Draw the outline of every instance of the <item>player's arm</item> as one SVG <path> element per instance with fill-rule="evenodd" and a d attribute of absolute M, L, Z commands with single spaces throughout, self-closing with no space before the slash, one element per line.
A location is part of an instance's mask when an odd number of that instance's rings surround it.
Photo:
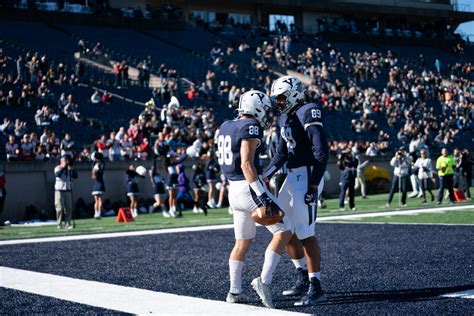
<path fill-rule="evenodd" d="M 256 150 L 261 140 L 254 138 L 252 139 L 246 139 L 242 140 L 241 145 L 240 151 L 241 159 L 241 168 L 245 178 L 248 183 L 250 184 L 258 180 L 258 175 L 257 171 L 255 167 L 254 160 Z"/>
<path fill-rule="evenodd" d="M 306 128 L 306 132 L 312 145 L 313 162 L 312 171 L 310 182 L 310 187 L 316 190 L 324 174 L 326 168 L 329 155 L 329 150 L 327 140 L 324 134 L 322 126 L 318 125 L 311 125 Z"/>
<path fill-rule="evenodd" d="M 256 196 L 255 203 L 260 207 L 265 207 L 265 213 L 272 215 L 273 210 L 279 209 L 276 205 L 274 201 L 270 198 L 266 192 L 263 182 L 259 179 L 257 171 L 255 167 L 254 160 L 256 149 L 260 143 L 260 139 L 255 139 L 246 139 L 242 140 L 240 151 L 241 159 L 241 168 L 245 178 L 254 192 Z"/>
<path fill-rule="evenodd" d="M 287 146 L 285 140 L 282 138 L 280 138 L 275 155 L 274 156 L 265 170 L 264 169 L 263 176 L 265 178 L 270 178 L 286 163 L 288 155 Z"/>

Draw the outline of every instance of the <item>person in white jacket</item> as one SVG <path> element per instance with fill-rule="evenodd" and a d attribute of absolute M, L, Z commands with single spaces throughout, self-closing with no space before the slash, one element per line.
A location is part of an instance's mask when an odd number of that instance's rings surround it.
<path fill-rule="evenodd" d="M 423 197 L 423 204 L 427 204 L 426 195 L 426 190 L 431 196 L 431 201 L 434 201 L 434 196 L 428 184 L 428 180 L 430 179 L 434 182 L 432 166 L 431 159 L 427 157 L 426 151 L 422 149 L 420 152 L 420 157 L 416 161 L 414 165 L 415 168 L 418 169 L 418 177 L 420 185 L 421 192 Z"/>

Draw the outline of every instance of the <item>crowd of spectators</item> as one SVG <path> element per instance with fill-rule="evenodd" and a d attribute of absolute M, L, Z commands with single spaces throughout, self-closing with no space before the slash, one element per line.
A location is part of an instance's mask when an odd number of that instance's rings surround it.
<path fill-rule="evenodd" d="M 421 137 L 429 147 L 453 144 L 460 132 L 472 129 L 472 64 L 468 62 L 457 62 L 452 64 L 439 58 L 430 66 L 421 54 L 418 60 L 400 59 L 393 51 L 352 51 L 345 53 L 333 45 L 317 42 L 303 50 L 294 47 L 294 42 L 298 43 L 298 34 L 280 27 L 274 36 L 270 36 L 254 49 L 244 41 L 234 46 L 215 45 L 210 52 L 210 69 L 201 82 L 191 83 L 186 91 L 179 91 L 176 71 L 162 63 L 156 72 L 161 80 L 161 86 L 151 91 L 153 99 L 170 100 L 173 95 L 186 99 L 192 108 L 163 109 L 170 115 L 204 122 L 202 117 L 213 118 L 211 131 L 217 126 L 212 113 L 202 115 L 201 100 L 224 104 L 232 108 L 236 107 L 241 94 L 251 88 L 257 88 L 269 92 L 274 75 L 270 69 L 281 66 L 299 72 L 308 82 L 308 100 L 320 102 L 328 112 L 344 111 L 350 113 L 351 119 L 346 129 L 352 131 L 347 140 L 331 141 L 331 153 L 336 153 L 347 148 L 372 156 L 385 154 L 399 144 L 409 145 L 412 140 Z M 33 107 L 37 109 L 34 120 L 38 126 L 51 128 L 51 124 L 64 117 L 78 123 L 83 119 L 81 112 L 72 95 L 63 94 L 55 101 L 57 89 L 50 88 L 65 85 L 78 85 L 82 73 L 78 66 L 71 72 L 62 62 L 55 66 L 49 63 L 46 55 L 28 54 L 17 59 L 17 76 L 10 74 L 1 75 L 0 105 Z M 154 140 L 163 137 L 179 143 L 186 148 L 202 136 L 198 134 L 195 139 L 188 139 L 190 124 L 185 124 L 176 130 L 163 115 L 150 114 L 150 119 L 139 118 L 126 129 L 126 133 L 115 131 L 114 136 L 103 136 L 108 145 L 102 146 L 102 150 L 110 150 L 121 159 L 148 159 L 153 154 Z M 124 89 L 130 85 L 129 67 L 125 60 L 114 65 L 115 87 Z M 137 64 L 139 86 L 149 88 L 151 57 Z M 106 50 L 100 42 L 91 49 L 87 48 L 85 42 L 81 40 L 78 44 L 80 50 L 99 60 Z M 90 98 L 90 103 L 111 103 L 112 95 L 105 91 L 101 96 L 97 90 Z M 248 73 L 256 79 L 250 83 L 238 80 Z M 360 141 L 360 136 L 350 139 L 351 135 L 366 135 L 371 134 L 367 141 Z M 5 54 L 0 51 L 0 66 L 8 62 Z M 250 51 L 247 66 L 241 62 Z M 128 134 L 140 129 L 142 136 Z M 3 124 L 2 131 L 13 129 Z M 22 88 L 21 92 L 17 89 L 9 90 L 9 86 Z M 463 50 L 461 46 L 456 46 L 457 51 Z"/>

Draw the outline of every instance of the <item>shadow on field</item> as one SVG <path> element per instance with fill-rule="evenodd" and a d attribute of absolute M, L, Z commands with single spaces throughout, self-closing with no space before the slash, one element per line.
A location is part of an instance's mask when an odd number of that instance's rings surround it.
<path fill-rule="evenodd" d="M 313 305 L 334 305 L 347 304 L 362 303 L 383 301 L 392 302 L 402 302 L 419 301 L 432 299 L 445 294 L 470 290 L 474 289 L 474 284 L 468 284 L 466 285 L 446 287 L 400 290 L 386 291 L 371 291 L 349 292 L 326 292 L 326 301 Z M 290 298 L 274 299 L 274 302 L 280 303 L 278 308 L 294 308 L 293 303 L 300 297 L 294 297 Z"/>

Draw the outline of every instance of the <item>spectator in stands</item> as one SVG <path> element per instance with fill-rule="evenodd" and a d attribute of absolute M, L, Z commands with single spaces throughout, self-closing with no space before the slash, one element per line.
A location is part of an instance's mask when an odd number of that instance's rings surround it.
<path fill-rule="evenodd" d="M 101 99 L 102 103 L 103 104 L 107 105 L 112 103 L 113 97 L 111 93 L 105 90 L 102 95 Z"/>
<path fill-rule="evenodd" d="M 412 157 L 406 154 L 403 148 L 400 148 L 396 153 L 394 157 L 391 159 L 390 164 L 394 169 L 392 183 L 386 207 L 390 207 L 394 195 L 397 189 L 400 195 L 401 192 L 401 206 L 407 206 L 406 202 L 408 181 L 408 177 L 412 162 Z"/>
<path fill-rule="evenodd" d="M 18 105 L 18 99 L 15 95 L 13 90 L 9 90 L 8 94 L 6 98 L 6 105 L 9 106 L 14 107 Z"/>
<path fill-rule="evenodd" d="M 67 103 L 66 105 L 63 109 L 63 111 L 66 116 L 67 117 L 74 120 L 74 121 L 79 122 L 81 121 L 80 114 L 80 113 L 78 110 L 78 106 L 73 100 L 73 99 L 72 95 L 68 95 L 67 99 Z"/>
<path fill-rule="evenodd" d="M 107 139 L 107 143 L 109 146 L 109 157 L 110 161 L 120 161 L 121 159 L 121 146 L 120 141 L 116 138 L 116 134 L 115 132 L 111 132 L 108 141 Z"/>
<path fill-rule="evenodd" d="M 55 178 L 55 204 L 57 225 L 58 229 L 66 228 L 71 229 L 75 228 L 72 222 L 73 203 L 72 198 L 72 180 L 77 178 L 77 173 L 71 164 L 69 158 L 64 156 L 60 160 L 60 164 L 56 166 L 54 170 Z"/>
<path fill-rule="evenodd" d="M 127 133 L 125 133 L 121 142 L 121 154 L 122 160 L 132 160 L 134 159 L 133 150 L 133 142 L 129 137 Z"/>
<path fill-rule="evenodd" d="M 378 154 L 377 144 L 374 142 L 373 141 L 367 149 L 365 155 L 371 157 L 377 156 Z"/>
<path fill-rule="evenodd" d="M 126 61 L 124 60 L 123 60 L 120 66 L 120 71 L 122 80 L 122 84 L 121 84 L 123 88 L 127 88 L 129 85 L 129 67 Z"/>
<path fill-rule="evenodd" d="M 438 171 L 439 181 L 439 189 L 438 194 L 437 205 L 440 205 L 442 202 L 445 188 L 449 193 L 450 204 L 453 205 L 454 203 L 454 196 L 453 181 L 454 169 L 456 165 L 454 158 L 450 155 L 448 155 L 448 150 L 444 147 L 441 152 L 442 155 L 437 159 L 436 166 L 436 170 Z"/>
<path fill-rule="evenodd" d="M 101 96 L 99 95 L 99 91 L 97 90 L 95 90 L 93 94 L 92 94 L 90 99 L 92 104 L 99 104 L 101 101 Z"/>
<path fill-rule="evenodd" d="M 20 145 L 21 151 L 21 156 L 20 156 L 22 161 L 30 161 L 34 160 L 34 158 L 35 144 L 32 142 L 29 134 L 25 134 L 23 137 L 21 147 Z"/>
<path fill-rule="evenodd" d="M 97 142 L 96 146 L 97 146 L 98 153 L 100 153 L 103 157 L 104 160 L 109 160 L 109 150 L 111 147 L 111 145 L 109 141 L 107 140 L 105 135 L 101 135 L 101 136 Z"/>
<path fill-rule="evenodd" d="M 15 129 L 14 131 L 16 136 L 19 137 L 23 136 L 27 131 L 27 122 L 25 121 L 23 121 L 17 118 L 15 121 Z"/>
<path fill-rule="evenodd" d="M 19 160 L 20 150 L 19 146 L 15 141 L 15 136 L 11 134 L 8 137 L 8 141 L 5 145 L 5 149 L 7 161 L 9 162 L 13 161 L 17 161 Z"/>
<path fill-rule="evenodd" d="M 58 98 L 57 107 L 57 111 L 59 112 L 63 111 L 67 104 L 68 104 L 68 100 L 65 93 L 61 93 L 59 100 Z"/>
<path fill-rule="evenodd" d="M 69 160 L 69 162 L 73 161 L 74 155 L 74 147 L 75 143 L 72 139 L 71 135 L 68 133 L 66 133 L 63 140 L 62 140 L 60 144 L 60 148 L 61 152 L 60 153 L 61 157 L 67 157 Z"/>

